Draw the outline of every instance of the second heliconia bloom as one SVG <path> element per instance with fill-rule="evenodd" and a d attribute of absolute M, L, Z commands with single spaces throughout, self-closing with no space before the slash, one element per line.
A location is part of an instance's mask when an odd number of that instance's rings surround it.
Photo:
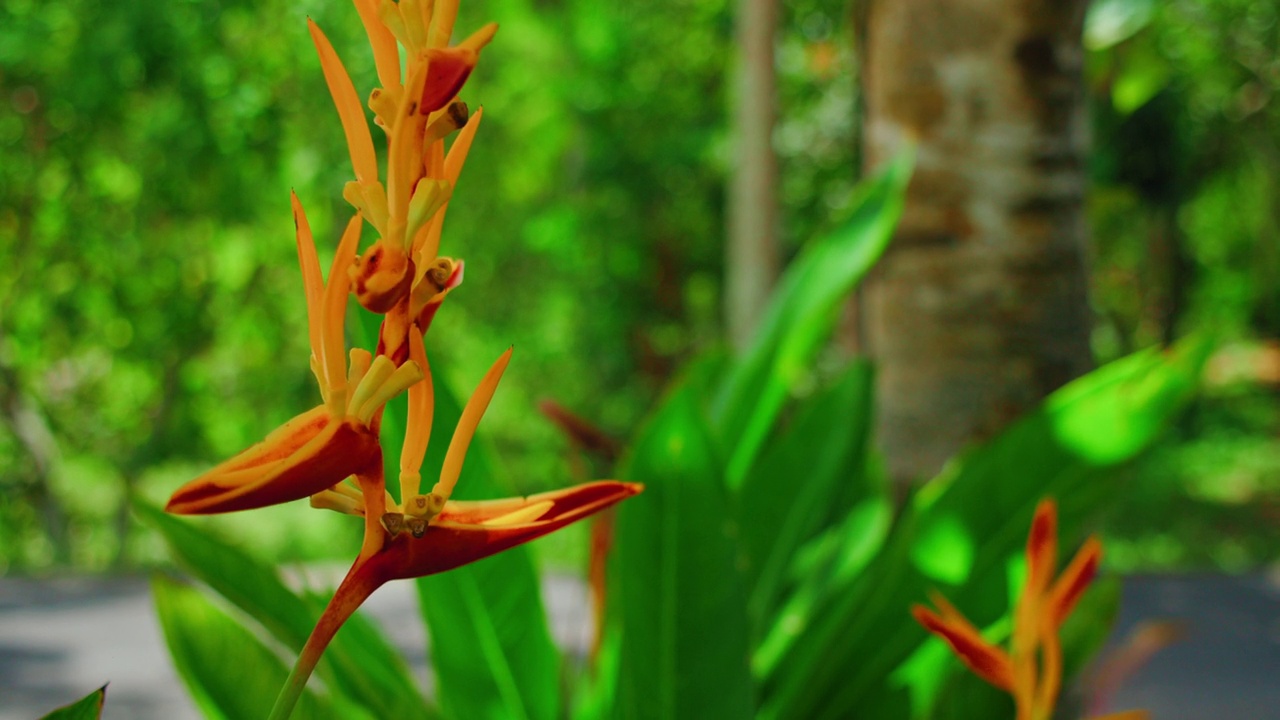
<path fill-rule="evenodd" d="M 911 612 L 923 627 L 946 641 L 956 655 L 980 678 L 1013 696 L 1018 720 L 1051 720 L 1061 688 L 1062 652 L 1059 630 L 1095 576 L 1101 559 L 1102 545 L 1095 537 L 1089 537 L 1059 576 L 1056 572 L 1058 548 L 1056 503 L 1047 499 L 1038 504 L 1028 536 L 1025 553 L 1027 576 L 1013 613 L 1013 630 L 1008 649 L 989 642 L 975 626 L 940 594 L 934 592 L 930 598 L 937 611 L 918 604 Z M 1144 711 L 1131 711 L 1093 720 L 1143 720 L 1148 716 Z"/>

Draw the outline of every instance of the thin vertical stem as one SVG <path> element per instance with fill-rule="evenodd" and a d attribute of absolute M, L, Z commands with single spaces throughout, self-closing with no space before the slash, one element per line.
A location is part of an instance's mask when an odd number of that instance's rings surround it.
<path fill-rule="evenodd" d="M 339 586 L 306 642 L 269 715 L 267 720 L 285 720 L 289 718 L 320 658 L 338 630 L 354 612 L 383 582 L 367 571 L 361 572 L 369 566 L 358 560 Z"/>

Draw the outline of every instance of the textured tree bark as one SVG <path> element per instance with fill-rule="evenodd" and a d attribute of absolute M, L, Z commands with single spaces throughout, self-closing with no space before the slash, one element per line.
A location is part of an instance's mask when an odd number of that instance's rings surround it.
<path fill-rule="evenodd" d="M 861 344 L 879 363 L 879 439 L 893 477 L 901 483 L 933 475 L 947 459 L 968 444 L 988 438 L 1061 385 L 1088 370 L 1091 362 L 1084 254 L 1086 227 L 1083 214 L 1086 138 L 1081 37 L 1085 0 L 866 0 L 862 65 L 866 114 L 863 140 L 868 168 L 882 164 L 912 138 L 918 142 L 917 169 L 909 189 L 905 215 L 889 251 L 864 290 L 858 307 Z"/>
<path fill-rule="evenodd" d="M 730 186 L 725 268 L 725 317 L 731 344 L 738 349 L 744 348 L 753 335 L 778 272 L 778 166 L 771 140 L 777 113 L 774 41 L 778 22 L 778 0 L 739 0 L 737 23 L 737 91 L 732 119 L 737 144 Z"/>

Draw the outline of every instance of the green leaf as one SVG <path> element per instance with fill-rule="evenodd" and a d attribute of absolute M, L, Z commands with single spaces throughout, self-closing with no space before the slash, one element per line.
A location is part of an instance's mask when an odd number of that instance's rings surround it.
<path fill-rule="evenodd" d="M 288 674 L 288 669 L 278 656 L 234 619 L 204 598 L 198 590 L 158 576 L 153 580 L 152 587 L 160 623 L 177 670 L 205 717 L 229 720 L 258 720 L 267 714 Z M 342 718 L 328 701 L 310 692 L 304 692 L 296 712 L 298 718 Z"/>
<path fill-rule="evenodd" d="M 560 681 L 561 658 L 548 629 L 537 573 L 529 549 L 522 546 L 448 572 L 416 580 L 420 602 L 429 630 L 432 663 L 443 710 L 452 718 L 552 720 L 561 713 Z M 498 479 L 492 451 L 477 437 L 466 458 L 454 497 L 465 499 L 495 498 L 509 493 Z M 438 380 L 435 387 L 436 406 L 424 469 L 440 467 L 462 408 L 456 398 Z"/>
<path fill-rule="evenodd" d="M 271 635 L 295 652 L 300 651 L 324 607 L 326 599 L 300 597 L 285 587 L 276 570 L 240 549 L 206 532 L 194 523 L 176 518 L 148 504 L 137 502 L 134 509 L 142 519 L 159 530 L 168 542 L 174 559 L 195 576 L 232 604 L 261 624 Z M 404 661 L 378 628 L 358 612 L 343 625 L 323 657 L 316 671 L 328 685 L 380 717 L 405 716 L 421 717 L 429 711 Z"/>
<path fill-rule="evenodd" d="M 608 581 L 609 621 L 622 646 L 616 715 L 623 718 L 748 718 L 753 714 L 753 688 L 748 666 L 748 626 L 744 578 L 738 560 L 731 517 L 727 509 L 721 464 L 693 388 L 686 382 L 667 399 L 641 433 L 620 476 L 646 484 L 645 492 L 617 508 L 616 534 Z"/>
<path fill-rule="evenodd" d="M 883 545 L 889 534 L 893 511 L 888 495 L 881 494 L 866 499 L 850 511 L 842 522 L 808 543 L 798 552 L 792 568 L 797 586 L 777 611 L 767 616 L 769 623 L 766 634 L 753 653 L 752 667 L 756 677 L 765 677 L 772 673 L 777 664 L 789 651 L 792 645 L 816 619 L 814 612 L 832 597 L 844 594 Z"/>
<path fill-rule="evenodd" d="M 872 372 L 869 363 L 859 361 L 849 368 L 836 385 L 816 394 L 803 405 L 785 432 L 765 446 L 760 459 L 751 469 L 737 497 L 737 518 L 748 560 L 748 586 L 752 588 L 749 606 L 754 623 L 760 624 L 770 617 L 783 588 L 792 559 L 803 544 L 844 518 L 853 503 L 862 501 L 872 491 L 865 468 L 867 444 L 872 413 Z"/>
<path fill-rule="evenodd" d="M 100 718 L 105 700 L 106 684 L 78 701 L 54 710 L 43 716 L 40 720 L 96 720 Z"/>
<path fill-rule="evenodd" d="M 442 708 L 450 717 L 531 720 L 558 718 L 561 707 L 559 685 L 560 659 L 550 637 L 538 588 L 538 579 L 527 553 L 504 553 L 449 572 L 421 579 L 418 583 L 419 594 L 430 629 L 433 668 L 437 678 Z"/>
<path fill-rule="evenodd" d="M 840 304 L 881 255 L 889 241 L 902 209 L 914 153 L 907 151 L 898 156 L 882 174 L 861 186 L 850 219 L 834 233 L 808 245 L 783 275 L 767 309 L 754 341 L 720 388 L 713 416 L 726 447 L 731 449 L 726 474 L 731 488 L 739 488 L 788 396 L 809 371 L 813 359 L 835 327 Z"/>
<path fill-rule="evenodd" d="M 621 639 L 619 633 L 606 631 L 601 639 L 598 650 L 593 658 L 593 662 L 583 671 L 581 677 L 573 678 L 570 683 L 574 693 L 570 716 L 573 720 L 599 720 L 610 717 L 616 702 L 621 663 Z"/>
<path fill-rule="evenodd" d="M 1083 522 L 1112 499 L 1118 487 L 1107 481 L 1108 470 L 1129 459 L 1151 442 L 1193 392 L 1207 353 L 1207 345 L 1188 342 L 1173 353 L 1141 352 L 1104 367 L 1059 390 L 1039 409 L 993 441 L 960 457 L 913 498 L 884 552 L 845 594 L 834 596 L 814 614 L 821 619 L 809 627 L 767 679 L 764 717 L 843 718 L 861 708 L 887 704 L 905 690 L 887 685 L 884 680 L 919 647 L 926 633 L 907 619 L 910 603 L 923 601 L 927 590 L 940 584 L 936 567 L 921 562 L 917 545 L 940 525 L 965 536 L 974 549 L 952 578 L 964 577 L 964 587 L 941 590 L 981 628 L 1009 611 L 1007 563 L 1021 551 L 1036 503 L 1046 495 L 1057 498 L 1064 548 L 1080 539 Z"/>

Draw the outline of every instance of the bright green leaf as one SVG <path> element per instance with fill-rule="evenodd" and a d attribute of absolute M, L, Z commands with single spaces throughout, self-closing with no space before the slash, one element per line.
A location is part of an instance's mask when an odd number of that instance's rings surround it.
<path fill-rule="evenodd" d="M 288 669 L 278 656 L 234 619 L 206 599 L 195 589 L 158 576 L 152 585 L 158 615 L 174 665 L 205 717 L 229 720 L 259 720 L 269 712 L 288 674 Z M 320 719 L 341 717 L 330 703 L 311 692 L 303 692 L 295 717 Z"/>
<path fill-rule="evenodd" d="M 65 706 L 58 708 L 42 717 L 41 720 L 96 720 L 100 718 L 105 700 L 106 688 L 105 685 L 80 700 Z"/>
<path fill-rule="evenodd" d="M 929 519 L 928 523 L 922 527 L 911 550 L 911 558 L 916 568 L 936 582 L 957 585 L 965 583 L 974 562 L 975 540 L 971 532 L 967 530 L 960 518 L 954 515 L 939 515 Z"/>
<path fill-rule="evenodd" d="M 740 487 L 789 395 L 810 370 L 813 359 L 835 327 L 839 305 L 885 250 L 902 210 L 904 194 L 913 160 L 913 152 L 903 152 L 883 173 L 860 187 L 851 217 L 836 232 L 807 246 L 783 275 L 762 320 L 755 339 L 720 387 L 713 417 L 730 452 L 727 475 L 731 488 Z"/>

